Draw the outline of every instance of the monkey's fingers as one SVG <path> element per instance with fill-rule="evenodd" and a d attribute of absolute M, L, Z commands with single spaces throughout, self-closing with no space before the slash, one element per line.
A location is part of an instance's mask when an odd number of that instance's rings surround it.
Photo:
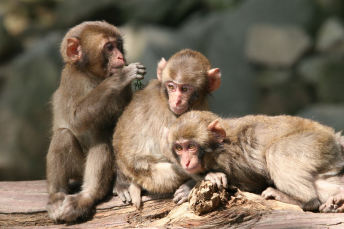
<path fill-rule="evenodd" d="M 218 188 L 225 187 L 227 187 L 227 179 L 225 174 L 220 172 L 217 173 L 211 172 L 209 173 L 205 176 L 205 180 L 208 180 L 214 184 L 216 184 Z"/>
<path fill-rule="evenodd" d="M 131 197 L 130 194 L 128 190 L 123 190 L 125 191 L 118 192 L 118 195 L 120 199 L 121 199 L 123 203 L 131 203 L 132 199 L 131 201 Z"/>
<path fill-rule="evenodd" d="M 178 205 L 179 205 L 187 201 L 188 199 L 188 195 L 184 195 L 186 194 L 183 192 L 178 193 L 180 194 L 174 195 L 173 201 Z"/>
<path fill-rule="evenodd" d="M 141 187 L 136 184 L 132 183 L 131 183 L 129 187 L 129 191 L 132 201 L 133 205 L 136 206 L 137 209 L 140 209 L 141 207 Z"/>

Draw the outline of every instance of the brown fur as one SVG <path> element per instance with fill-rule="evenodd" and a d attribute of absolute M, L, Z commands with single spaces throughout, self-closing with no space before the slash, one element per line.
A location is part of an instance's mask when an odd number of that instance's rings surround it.
<path fill-rule="evenodd" d="M 325 202 L 330 196 L 338 193 L 343 184 L 343 179 L 340 178 L 344 163 L 342 147 L 338 139 L 343 138 L 336 135 L 332 128 L 320 124 L 312 120 L 283 115 L 279 116 L 251 115 L 240 118 L 223 119 L 209 112 L 201 112 L 193 111 L 181 116 L 171 128 L 169 138 L 170 145 L 182 139 L 197 141 L 203 154 L 201 161 L 204 171 L 221 171 L 227 175 L 231 184 L 243 190 L 260 193 L 269 186 L 274 186 L 278 190 L 292 198 L 306 210 L 317 210 L 320 204 Z M 209 124 L 218 118 L 220 126 L 226 131 L 226 136 L 222 143 L 217 140 L 215 132 L 208 129 Z"/>
<path fill-rule="evenodd" d="M 209 63 L 203 55 L 195 51 L 189 50 L 182 50 L 170 58 L 167 63 L 160 62 L 157 70 L 159 80 L 152 80 L 144 90 L 137 92 L 119 120 L 114 134 L 113 143 L 117 165 L 123 174 L 134 184 L 133 187 L 141 187 L 149 191 L 157 193 L 167 193 L 175 191 L 188 177 L 185 173 L 169 160 L 169 150 L 167 146 L 167 132 L 170 125 L 177 117 L 169 108 L 168 99 L 164 82 L 172 78 L 177 79 L 179 83 L 188 83 L 194 87 L 197 97 L 193 102 L 189 101 L 189 110 L 196 109 L 203 110 L 207 109 L 207 103 L 206 98 L 210 91 L 207 91 L 208 81 L 207 71 L 210 67 Z M 132 196 L 134 204 L 138 207 L 140 206 L 140 198 Z M 139 192 L 135 192 L 135 196 Z"/>
<path fill-rule="evenodd" d="M 132 95 L 130 83 L 134 78 L 142 78 L 142 66 L 135 64 L 114 69 L 112 65 L 116 62 L 115 55 L 108 52 L 105 58 L 104 44 L 109 41 L 121 41 L 121 37 L 117 28 L 105 22 L 84 22 L 68 31 L 61 44 L 61 54 L 66 65 L 62 71 L 60 85 L 52 97 L 53 115 L 52 137 L 47 157 L 47 176 L 49 199 L 47 207 L 49 216 L 56 221 L 72 222 L 89 216 L 92 211 L 94 204 L 101 200 L 111 191 L 113 176 L 113 155 L 111 141 L 112 132 L 118 118 L 131 99 Z M 82 185 L 81 192 L 71 195 L 72 189 L 70 185 L 71 180 L 75 181 Z M 78 44 L 76 49 L 71 49 L 71 44 L 68 40 Z"/>

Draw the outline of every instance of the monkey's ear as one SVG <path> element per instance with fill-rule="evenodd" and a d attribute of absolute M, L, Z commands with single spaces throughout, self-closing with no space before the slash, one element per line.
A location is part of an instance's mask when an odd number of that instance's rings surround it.
<path fill-rule="evenodd" d="M 78 38 L 74 38 L 68 38 L 67 41 L 67 48 L 66 52 L 67 56 L 68 57 L 70 61 L 75 62 L 81 59 L 82 54 L 80 42 Z"/>
<path fill-rule="evenodd" d="M 208 88 L 209 92 L 212 92 L 219 88 L 221 83 L 221 73 L 219 68 L 214 68 L 207 71 L 208 78 Z"/>
<path fill-rule="evenodd" d="M 225 131 L 219 123 L 219 120 L 215 119 L 217 120 L 212 121 L 208 126 L 208 130 L 212 132 L 215 136 L 215 137 L 218 142 L 218 143 L 222 143 L 226 136 L 226 132 Z"/>
<path fill-rule="evenodd" d="M 163 58 L 162 57 L 158 64 L 157 69 L 157 77 L 160 82 L 162 81 L 162 75 L 163 69 L 166 67 L 167 61 Z"/>

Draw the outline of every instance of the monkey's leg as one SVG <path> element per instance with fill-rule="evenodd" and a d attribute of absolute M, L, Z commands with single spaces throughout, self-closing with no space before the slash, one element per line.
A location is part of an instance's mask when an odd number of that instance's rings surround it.
<path fill-rule="evenodd" d="M 318 210 L 321 203 L 314 183 L 315 179 L 313 175 L 316 169 L 314 167 L 311 162 L 314 160 L 309 152 L 313 152 L 310 150 L 315 150 L 313 146 L 317 144 L 316 140 L 316 136 L 314 136 L 310 133 L 304 132 L 305 133 L 296 134 L 286 137 L 273 144 L 266 152 L 267 167 L 272 180 L 278 190 L 288 195 L 292 198 L 300 202 L 304 210 Z"/>
<path fill-rule="evenodd" d="M 71 178 L 81 180 L 82 174 L 83 173 L 84 157 L 82 150 L 78 141 L 69 129 L 59 129 L 54 132 L 49 148 L 47 156 L 47 178 L 49 198 L 47 206 L 48 213 L 51 218 L 57 221 L 60 214 L 60 208 L 64 199 L 66 195 L 70 190 L 68 185 Z"/>
<path fill-rule="evenodd" d="M 272 199 L 280 201 L 286 203 L 297 205 L 301 207 L 302 207 L 302 204 L 298 201 L 292 198 L 286 194 L 274 188 L 270 187 L 267 188 L 267 189 L 263 191 L 261 195 L 266 199 Z"/>
<path fill-rule="evenodd" d="M 113 154 L 109 145 L 105 143 L 102 143 L 95 145 L 89 149 L 85 166 L 84 179 L 81 193 L 66 196 L 66 197 L 61 208 L 60 220 L 71 222 L 80 219 L 84 219 L 90 216 L 90 215 L 94 210 L 94 205 L 99 201 L 105 197 L 112 190 L 113 170 Z"/>

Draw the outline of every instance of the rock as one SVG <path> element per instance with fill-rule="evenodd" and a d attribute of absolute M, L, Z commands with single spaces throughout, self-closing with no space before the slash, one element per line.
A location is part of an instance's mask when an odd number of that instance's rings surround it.
<path fill-rule="evenodd" d="M 331 56 L 316 56 L 308 58 L 301 62 L 298 68 L 298 73 L 301 77 L 314 85 L 319 102 L 327 102 L 331 103 L 336 102 L 344 102 L 344 92 L 343 94 L 344 76 L 343 78 L 344 67 L 342 63 L 342 57 L 337 55 Z"/>
<path fill-rule="evenodd" d="M 292 71 L 288 70 L 263 70 L 257 74 L 256 84 L 259 90 L 257 105 L 257 112 L 271 115 L 288 114 L 293 114 L 305 106 L 312 102 L 312 92 L 309 88 L 308 84 L 304 82 L 294 75 Z"/>
<path fill-rule="evenodd" d="M 192 190 L 189 195 L 188 199 L 189 201 L 189 205 L 190 209 L 194 211 L 195 214 L 200 215 L 207 213 L 214 210 L 223 205 L 228 201 L 229 195 L 225 188 L 221 187 L 222 188 L 218 188 L 217 185 L 212 183 L 213 182 L 202 180 L 204 181 L 199 182 Z"/>
<path fill-rule="evenodd" d="M 301 61 L 297 68 L 297 73 L 305 80 L 311 83 L 316 84 L 321 78 L 323 74 L 323 70 L 328 63 L 328 57 L 324 56 L 312 56 L 310 57 L 305 59 Z"/>
<path fill-rule="evenodd" d="M 299 116 L 312 119 L 318 121 L 323 124 L 333 127 L 336 131 L 339 131 L 344 130 L 344 104 L 314 104 L 316 105 L 309 106 L 302 110 L 298 113 Z"/>
<path fill-rule="evenodd" d="M 9 64 L 9 70 L 6 75 L 7 81 L 3 88 L 2 94 L 0 98 L 0 124 L 5 131 L 0 132 L 0 150 L 1 154 L 0 161 L 0 179 L 6 178 L 10 180 L 23 179 L 44 178 L 45 174 L 45 155 L 48 148 L 51 123 L 51 115 L 49 102 L 53 92 L 57 87 L 62 64 L 59 55 L 59 43 L 62 38 L 61 34 L 53 33 L 48 36 L 38 41 L 33 48 L 28 50 Z M 2 160 L 5 160 L 5 164 Z"/>
<path fill-rule="evenodd" d="M 9 34 L 5 26 L 4 25 L 3 17 L 0 16 L 0 61 L 5 60 L 17 53 L 21 48 L 19 41 Z"/>
<path fill-rule="evenodd" d="M 277 25 L 297 25 L 303 28 L 312 20 L 312 12 L 311 1 L 305 0 L 294 0 L 290 1 L 276 0 L 262 0 L 258 1 L 252 0 L 248 0 L 241 3 L 236 10 L 231 10 L 225 11 L 221 14 L 215 14 L 203 20 L 199 20 L 189 24 L 188 29 L 193 30 L 204 27 L 203 32 L 193 37 L 193 43 L 198 43 L 204 53 L 210 60 L 214 67 L 220 67 L 222 74 L 222 85 L 212 96 L 210 102 L 210 106 L 213 111 L 222 115 L 238 116 L 256 112 L 258 89 L 255 84 L 256 74 L 253 67 L 247 60 L 245 53 L 245 47 L 246 43 L 245 38 L 250 27 L 256 24 L 269 24 L 273 23 Z M 205 21 L 211 22 L 209 26 Z"/>
<path fill-rule="evenodd" d="M 311 46 L 311 42 L 309 37 L 301 28 L 294 26 L 275 26 L 267 24 L 256 24 L 250 28 L 247 35 L 246 54 L 249 60 L 256 63 L 272 67 L 289 67 L 295 64 L 299 59 Z"/>
<path fill-rule="evenodd" d="M 316 45 L 316 50 L 322 52 L 338 52 L 343 53 L 344 51 L 344 28 L 340 21 L 334 18 L 329 18 L 331 19 L 326 20 L 322 26 L 320 28 L 317 36 Z"/>
<path fill-rule="evenodd" d="M 293 114 L 305 106 L 312 102 L 312 92 L 309 88 L 309 85 L 294 75 L 292 71 L 288 70 L 265 70 L 258 73 L 256 82 L 259 89 L 259 99 L 257 103 L 257 112 L 271 115 L 288 114 Z"/>

